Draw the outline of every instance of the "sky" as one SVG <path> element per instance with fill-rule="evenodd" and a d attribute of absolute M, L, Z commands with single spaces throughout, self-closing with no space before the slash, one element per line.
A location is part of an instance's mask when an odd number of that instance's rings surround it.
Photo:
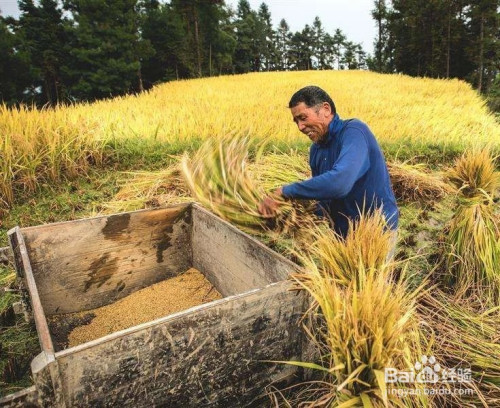
<path fill-rule="evenodd" d="M 286 20 L 292 31 L 298 31 L 303 29 L 306 24 L 312 25 L 315 17 L 319 17 L 325 30 L 332 35 L 337 28 L 341 29 L 346 35 L 348 40 L 357 43 L 361 43 L 366 52 L 373 54 L 373 43 L 376 33 L 376 29 L 375 22 L 371 16 L 371 11 L 374 7 L 374 0 L 249 0 L 252 9 L 257 10 L 262 2 L 266 3 L 270 11 L 273 25 L 276 27 L 282 18 Z M 239 0 L 226 0 L 226 4 L 231 5 L 235 10 Z"/>
<path fill-rule="evenodd" d="M 362 44 L 364 50 L 373 55 L 373 43 L 376 33 L 375 21 L 371 18 L 371 10 L 374 6 L 374 0 L 265 0 L 271 13 L 273 25 L 277 26 L 282 18 L 286 20 L 292 31 L 302 30 L 306 24 L 312 24 L 315 17 L 319 16 L 326 31 L 332 35 L 337 27 L 342 30 L 350 41 Z M 0 10 L 4 16 L 11 15 L 17 17 L 19 13 L 16 0 L 0 0 Z M 257 10 L 263 0 L 248 0 L 253 10 Z M 239 0 L 226 0 L 226 3 L 236 9 Z"/>

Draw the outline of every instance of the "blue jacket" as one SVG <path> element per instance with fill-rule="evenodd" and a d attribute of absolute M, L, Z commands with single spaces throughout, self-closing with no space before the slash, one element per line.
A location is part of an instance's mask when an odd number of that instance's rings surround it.
<path fill-rule="evenodd" d="M 328 213 L 334 222 L 334 228 L 341 236 L 346 236 L 348 229 L 348 218 L 357 219 L 361 210 L 368 212 L 381 206 L 390 228 L 395 230 L 398 224 L 399 212 L 397 207 L 384 157 L 374 136 L 366 124 L 356 119 L 343 121 L 336 114 L 329 126 L 329 131 L 324 144 L 313 144 L 310 149 L 310 164 L 313 178 L 284 186 L 282 191 L 284 196 L 290 198 L 318 200 L 322 209 Z"/>

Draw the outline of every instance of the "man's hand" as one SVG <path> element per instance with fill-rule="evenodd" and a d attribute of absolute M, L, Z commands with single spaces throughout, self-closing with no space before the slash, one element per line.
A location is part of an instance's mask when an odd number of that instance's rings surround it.
<path fill-rule="evenodd" d="M 280 203 L 275 199 L 278 197 L 282 197 L 282 187 L 276 189 L 272 194 L 267 196 L 259 203 L 258 207 L 258 211 L 265 217 L 270 218 L 275 216 L 278 210 Z"/>

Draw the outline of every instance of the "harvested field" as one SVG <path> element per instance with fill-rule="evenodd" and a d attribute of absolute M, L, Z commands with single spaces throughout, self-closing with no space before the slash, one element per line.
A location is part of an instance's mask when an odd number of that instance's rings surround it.
<path fill-rule="evenodd" d="M 77 313 L 58 315 L 50 318 L 49 324 L 52 328 L 58 348 L 72 347 L 139 324 L 143 323 L 211 301 L 222 298 L 220 294 L 201 272 L 194 268 L 191 268 L 184 273 L 135 292 L 130 295 L 115 302 L 97 309 Z"/>

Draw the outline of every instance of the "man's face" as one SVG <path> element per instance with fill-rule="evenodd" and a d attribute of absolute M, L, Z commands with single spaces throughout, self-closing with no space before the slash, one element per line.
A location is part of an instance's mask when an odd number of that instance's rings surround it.
<path fill-rule="evenodd" d="M 327 102 L 309 108 L 303 101 L 291 109 L 292 116 L 300 131 L 309 137 L 312 142 L 317 143 L 321 143 L 326 139 L 329 124 L 333 118 L 333 114 L 331 110 L 330 106 Z"/>

